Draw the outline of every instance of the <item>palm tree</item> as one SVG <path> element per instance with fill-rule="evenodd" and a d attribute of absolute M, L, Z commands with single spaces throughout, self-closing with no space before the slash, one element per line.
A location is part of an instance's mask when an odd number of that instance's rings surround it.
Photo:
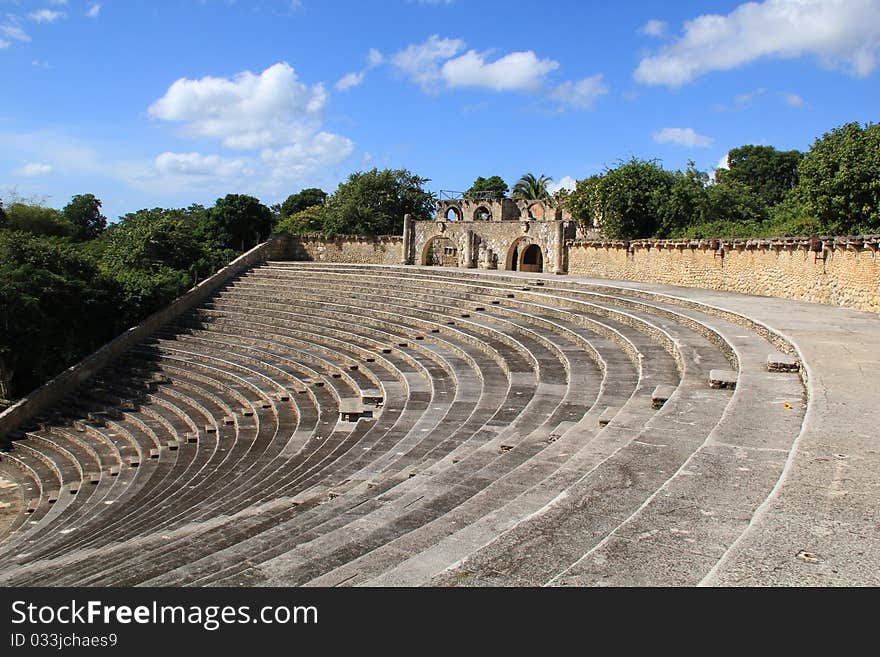
<path fill-rule="evenodd" d="M 512 189 L 512 197 L 516 199 L 529 200 L 548 200 L 552 197 L 547 188 L 548 183 L 552 182 L 552 178 L 542 174 L 538 177 L 531 173 L 527 173 L 520 178 Z"/>

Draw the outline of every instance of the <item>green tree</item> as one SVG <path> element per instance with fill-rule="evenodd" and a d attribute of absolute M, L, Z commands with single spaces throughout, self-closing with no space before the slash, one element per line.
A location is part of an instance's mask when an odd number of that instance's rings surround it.
<path fill-rule="evenodd" d="M 430 180 L 416 175 L 405 169 L 392 170 L 386 169 L 380 171 L 375 168 L 370 171 L 351 174 L 346 182 L 342 183 L 323 205 L 323 229 L 329 234 L 361 234 L 365 235 L 398 234 L 402 231 L 404 214 L 410 213 L 416 219 L 431 219 L 435 200 L 434 195 L 423 188 Z"/>
<path fill-rule="evenodd" d="M 727 159 L 729 169 L 717 169 L 716 174 L 717 183 L 723 185 L 734 182 L 744 185 L 765 205 L 769 207 L 778 204 L 789 191 L 796 187 L 798 182 L 798 165 L 804 154 L 798 151 L 778 151 L 773 146 L 745 145 L 729 151 Z"/>
<path fill-rule="evenodd" d="M 603 177 L 597 174 L 577 181 L 574 189 L 565 200 L 565 205 L 574 219 L 580 223 L 583 228 L 588 229 L 592 228 L 601 221 L 601 207 L 599 193 L 599 185 Z"/>
<path fill-rule="evenodd" d="M 585 223 L 597 218 L 605 236 L 615 239 L 625 239 L 651 237 L 660 232 L 662 211 L 675 180 L 673 174 L 662 169 L 656 161 L 633 158 L 626 162 L 620 162 L 616 168 L 608 169 L 601 175 L 579 182 L 569 200 L 569 208 L 575 218 Z"/>
<path fill-rule="evenodd" d="M 29 202 L 17 200 L 8 206 L 5 213 L 7 218 L 6 227 L 11 230 L 27 232 L 36 235 L 60 237 L 69 237 L 75 235 L 76 229 L 61 212 L 53 208 L 45 207 L 33 201 Z"/>
<path fill-rule="evenodd" d="M 65 217 L 74 227 L 76 231 L 75 237 L 82 240 L 91 240 L 100 236 L 107 227 L 107 218 L 101 214 L 102 202 L 91 194 L 75 195 L 68 204 L 63 208 L 62 212 Z"/>
<path fill-rule="evenodd" d="M 275 225 L 274 232 L 283 233 L 287 233 L 293 235 L 302 235 L 312 233 L 320 233 L 324 231 L 323 223 L 324 215 L 320 205 L 314 205 L 305 208 L 297 213 L 281 218 Z"/>
<path fill-rule="evenodd" d="M 34 235 L 21 231 L 1 231 L 0 236 L 0 397 L 10 399 L 24 394 L 86 355 L 111 338 L 120 328 L 120 302 L 115 285 L 101 276 L 94 259 L 80 250 L 68 240 Z"/>
<path fill-rule="evenodd" d="M 290 195 L 280 206 L 279 211 L 281 218 L 289 217 L 310 207 L 323 204 L 327 198 L 327 193 L 318 188 L 307 188 L 295 194 Z"/>
<path fill-rule="evenodd" d="M 0 198 L 0 228 L 5 227 L 8 221 L 8 218 L 5 211 L 3 207 L 3 202 Z"/>
<path fill-rule="evenodd" d="M 542 174 L 538 177 L 531 173 L 527 173 L 522 176 L 514 186 L 512 193 L 512 197 L 516 199 L 531 200 L 549 200 L 551 197 L 547 186 L 553 179 Z"/>
<path fill-rule="evenodd" d="M 816 140 L 800 163 L 798 169 L 800 179 L 799 188 L 807 211 L 818 220 L 826 231 L 834 233 L 877 232 L 880 228 L 880 124 L 870 123 L 863 126 L 853 121 L 836 128 Z"/>
<path fill-rule="evenodd" d="M 677 171 L 672 174 L 672 180 L 664 197 L 658 199 L 658 226 L 656 237 L 672 237 L 690 225 L 707 221 L 712 213 L 710 198 L 708 188 L 709 178 L 707 174 L 696 169 L 694 162 L 689 161 L 685 172 Z"/>
<path fill-rule="evenodd" d="M 254 246 L 268 237 L 271 232 L 273 223 L 273 216 L 271 210 L 254 197 L 246 195 L 230 194 L 217 200 L 214 206 L 209 211 L 210 220 L 213 226 L 215 239 L 225 247 L 242 251 Z"/>
<path fill-rule="evenodd" d="M 505 196 L 509 190 L 508 186 L 500 176 L 494 175 L 488 178 L 477 177 L 470 188 L 465 193 L 465 197 L 470 197 L 484 193 L 492 198 L 501 198 Z"/>

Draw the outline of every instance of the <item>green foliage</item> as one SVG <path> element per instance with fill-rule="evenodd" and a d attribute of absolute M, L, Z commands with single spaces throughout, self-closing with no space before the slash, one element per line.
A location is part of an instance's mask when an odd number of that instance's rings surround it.
<path fill-rule="evenodd" d="M 542 174 L 538 177 L 531 173 L 527 173 L 522 176 L 514 186 L 512 193 L 513 199 L 532 200 L 548 200 L 551 196 L 547 188 L 547 186 L 553 179 Z"/>
<path fill-rule="evenodd" d="M 62 213 L 55 209 L 40 205 L 17 200 L 9 205 L 5 212 L 7 218 L 5 227 L 14 231 L 22 231 L 36 235 L 59 237 L 69 237 L 76 234 L 76 229 L 66 218 Z"/>
<path fill-rule="evenodd" d="M 186 209 L 146 209 L 125 215 L 105 232 L 94 249 L 99 253 L 99 265 L 103 273 L 119 285 L 128 314 L 128 322 L 133 323 L 166 304 L 233 258 L 237 252 L 227 248 L 216 239 L 217 228 L 213 223 L 213 213 L 196 204 Z"/>
<path fill-rule="evenodd" d="M 570 193 L 565 201 L 565 206 L 571 214 L 573 219 L 577 221 L 585 228 L 592 228 L 601 218 L 601 210 L 599 194 L 599 185 L 602 175 L 594 175 L 576 182 L 575 189 Z"/>
<path fill-rule="evenodd" d="M 2 231 L 0 235 L 0 357 L 0 397 L 11 398 L 38 385 L 110 339 L 121 327 L 117 320 L 119 303 L 116 285 L 101 276 L 94 259 L 78 250 L 74 244 L 62 239 L 35 235 L 22 231 Z"/>
<path fill-rule="evenodd" d="M 613 239 L 641 238 L 656 235 L 661 229 L 661 218 L 669 192 L 675 181 L 673 174 L 663 170 L 657 162 L 633 158 L 627 162 L 622 162 L 615 168 L 606 170 L 603 175 L 590 179 L 589 188 L 580 190 L 576 187 L 569 205 L 574 216 L 583 219 L 594 216 L 600 216 L 603 233 Z M 585 201 L 587 205 L 581 208 L 577 204 Z"/>
<path fill-rule="evenodd" d="M 410 213 L 416 219 L 430 219 L 433 211 L 434 195 L 423 188 L 430 180 L 413 174 L 407 170 L 374 169 L 370 171 L 351 174 L 346 182 L 340 184 L 335 193 L 328 198 L 323 206 L 323 231 L 328 234 L 359 234 L 366 235 L 401 234 L 404 214 Z"/>
<path fill-rule="evenodd" d="M 736 183 L 743 185 L 764 205 L 770 207 L 782 201 L 786 194 L 798 185 L 798 164 L 804 155 L 798 151 L 777 151 L 773 146 L 746 145 L 728 151 L 728 169 L 717 169 L 716 174 L 717 182 L 721 185 Z"/>
<path fill-rule="evenodd" d="M 243 251 L 266 239 L 272 231 L 273 217 L 271 210 L 254 197 L 246 195 L 230 194 L 218 200 L 210 211 L 210 226 L 213 231 L 212 238 L 227 248 Z"/>
<path fill-rule="evenodd" d="M 509 190 L 508 186 L 500 176 L 494 175 L 488 178 L 485 178 L 481 176 L 476 178 L 471 187 L 463 194 L 467 197 L 476 195 L 477 193 L 486 192 L 493 198 L 501 198 L 505 196 Z"/>
<path fill-rule="evenodd" d="M 323 204 L 327 198 L 327 193 L 318 188 L 307 188 L 295 194 L 290 195 L 279 207 L 280 217 L 285 218 L 294 215 L 310 207 Z"/>
<path fill-rule="evenodd" d="M 100 236 L 107 227 L 107 218 L 101 214 L 102 202 L 91 194 L 75 195 L 62 211 L 64 216 L 75 228 L 75 237 L 82 240 L 91 240 Z"/>
<path fill-rule="evenodd" d="M 798 167 L 800 179 L 799 190 L 809 213 L 818 219 L 827 233 L 880 232 L 880 124 L 867 124 L 863 127 L 855 121 L 836 128 L 816 140 Z"/>
<path fill-rule="evenodd" d="M 0 198 L 0 228 L 7 226 L 8 218 L 5 211 L 3 207 L 3 202 Z"/>
<path fill-rule="evenodd" d="M 300 235 L 323 232 L 323 222 L 324 214 L 320 205 L 313 205 L 302 210 L 292 215 L 284 217 L 277 222 L 273 232 L 295 235 Z"/>
<path fill-rule="evenodd" d="M 712 202 L 710 198 L 710 192 L 707 187 L 709 181 L 707 173 L 696 170 L 693 162 L 689 162 L 685 172 L 677 171 L 673 173 L 671 183 L 668 188 L 665 197 L 658 199 L 658 226 L 655 236 L 662 237 L 671 237 L 695 222 L 700 223 L 706 221 L 712 214 Z"/>

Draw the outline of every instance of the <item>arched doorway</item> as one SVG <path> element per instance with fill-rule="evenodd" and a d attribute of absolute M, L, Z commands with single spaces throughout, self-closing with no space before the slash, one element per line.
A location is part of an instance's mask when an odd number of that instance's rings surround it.
<path fill-rule="evenodd" d="M 428 240 L 423 249 L 422 256 L 419 264 L 431 266 L 458 267 L 458 257 L 457 248 L 453 240 L 445 236 L 435 236 Z"/>
<path fill-rule="evenodd" d="M 535 244 L 531 244 L 523 249 L 521 257 L 520 270 L 524 272 L 543 273 L 543 256 L 540 247 Z"/>
<path fill-rule="evenodd" d="M 462 217 L 461 212 L 457 207 L 451 206 L 447 210 L 445 216 L 446 221 L 461 221 Z"/>
<path fill-rule="evenodd" d="M 474 212 L 473 219 L 475 221 L 490 221 L 492 217 L 491 211 L 485 206 L 480 205 Z"/>
<path fill-rule="evenodd" d="M 528 237 L 519 237 L 509 246 L 505 262 L 505 270 L 516 271 L 521 270 L 523 252 L 529 247 L 530 242 Z"/>

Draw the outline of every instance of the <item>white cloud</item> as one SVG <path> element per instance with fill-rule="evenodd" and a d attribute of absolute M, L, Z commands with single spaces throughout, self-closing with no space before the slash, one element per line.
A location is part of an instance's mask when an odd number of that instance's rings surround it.
<path fill-rule="evenodd" d="M 345 75 L 336 82 L 334 86 L 339 91 L 344 91 L 359 85 L 363 82 L 365 75 L 365 71 L 359 72 L 352 72 Z"/>
<path fill-rule="evenodd" d="M 576 181 L 573 177 L 566 175 L 557 182 L 551 182 L 547 184 L 547 189 L 550 194 L 554 194 L 561 189 L 566 189 L 570 191 L 574 190 L 576 186 Z"/>
<path fill-rule="evenodd" d="M 101 10 L 101 3 L 92 3 L 88 10 L 86 15 L 91 18 L 96 18 L 99 14 Z"/>
<path fill-rule="evenodd" d="M 650 36 L 659 37 L 664 35 L 668 26 L 668 24 L 664 21 L 653 19 L 643 25 L 639 30 L 640 33 Z"/>
<path fill-rule="evenodd" d="M 784 93 L 783 96 L 787 104 L 793 107 L 799 108 L 804 105 L 804 101 L 802 97 L 797 94 L 793 93 Z"/>
<path fill-rule="evenodd" d="M 261 159 L 271 169 L 273 178 L 284 179 L 302 179 L 314 172 L 340 163 L 351 155 L 354 145 L 351 140 L 335 134 L 324 132 L 320 132 L 310 138 L 301 140 L 294 144 L 277 149 L 264 149 L 261 153 Z"/>
<path fill-rule="evenodd" d="M 229 159 L 214 155 L 202 155 L 196 152 L 186 153 L 164 152 L 155 158 L 155 168 L 163 175 L 201 176 L 216 177 L 228 177 L 248 174 L 246 162 L 241 159 Z"/>
<path fill-rule="evenodd" d="M 764 57 L 794 58 L 809 54 L 817 56 L 823 66 L 842 68 L 859 77 L 867 77 L 877 67 L 877 52 L 880 48 L 880 2 L 876 0 L 767 0 L 742 4 L 728 15 L 703 15 L 685 22 L 683 35 L 680 40 L 643 59 L 634 73 L 635 80 L 643 83 L 679 86 L 711 71 L 729 70 Z"/>
<path fill-rule="evenodd" d="M 4 38 L 0 38 L 0 43 L 6 44 L 0 47 L 8 47 L 10 44 L 10 40 L 25 42 L 30 42 L 31 38 L 25 31 L 18 26 L 13 24 L 6 24 L 4 25 L 0 25 L 0 37 L 6 37 Z"/>
<path fill-rule="evenodd" d="M 184 123 L 186 132 L 194 136 L 219 139 L 226 148 L 246 150 L 281 145 L 316 131 L 327 97 L 323 84 L 309 86 L 299 81 L 293 68 L 286 63 L 277 63 L 258 75 L 245 71 L 231 79 L 207 77 L 198 80 L 180 79 L 174 82 L 163 96 L 149 107 L 149 114 L 159 119 Z"/>
<path fill-rule="evenodd" d="M 440 62 L 449 59 L 459 53 L 464 47 L 464 42 L 458 39 L 441 38 L 437 35 L 433 35 L 421 44 L 413 44 L 391 56 L 391 65 L 408 76 L 412 80 L 420 85 L 427 91 L 431 89 L 435 83 L 441 79 Z"/>
<path fill-rule="evenodd" d="M 371 48 L 368 53 L 367 59 L 369 67 L 373 67 L 383 63 L 384 59 L 384 55 L 376 48 Z"/>
<path fill-rule="evenodd" d="M 600 96 L 608 93 L 608 87 L 603 83 L 603 74 L 599 74 L 574 82 L 568 81 L 558 86 L 550 93 L 551 97 L 575 109 L 591 109 L 596 99 Z"/>
<path fill-rule="evenodd" d="M 706 136 L 697 134 L 692 128 L 664 128 L 658 132 L 654 132 L 652 136 L 655 142 L 660 143 L 670 143 L 690 147 L 709 147 L 712 143 L 712 139 Z"/>
<path fill-rule="evenodd" d="M 167 175 L 212 176 L 248 175 L 271 179 L 304 179 L 317 175 L 327 167 L 337 165 L 351 155 L 355 146 L 348 138 L 321 130 L 322 112 L 328 99 L 323 84 L 307 85 L 299 80 L 295 71 L 286 63 L 278 63 L 259 74 L 244 72 L 230 78 L 206 77 L 198 80 L 180 79 L 173 83 L 162 97 L 150 106 L 149 113 L 159 119 L 183 123 L 186 134 L 196 137 L 214 139 L 226 148 L 239 151 L 259 151 L 259 158 L 252 161 L 191 153 L 164 153 L 155 159 L 156 169 Z"/>
<path fill-rule="evenodd" d="M 51 165 L 43 163 L 29 163 L 13 171 L 13 175 L 28 177 L 32 177 L 46 175 L 52 172 L 54 169 Z"/>
<path fill-rule="evenodd" d="M 42 9 L 29 13 L 28 17 L 32 20 L 39 23 L 52 23 L 64 16 L 64 13 L 48 9 Z"/>
<path fill-rule="evenodd" d="M 484 56 L 471 49 L 465 54 L 445 62 L 441 70 L 441 75 L 449 87 L 482 87 L 497 91 L 526 91 L 535 90 L 541 86 L 546 75 L 559 67 L 559 63 L 550 59 L 539 59 L 533 51 L 513 52 L 490 63 L 485 62 Z"/>

